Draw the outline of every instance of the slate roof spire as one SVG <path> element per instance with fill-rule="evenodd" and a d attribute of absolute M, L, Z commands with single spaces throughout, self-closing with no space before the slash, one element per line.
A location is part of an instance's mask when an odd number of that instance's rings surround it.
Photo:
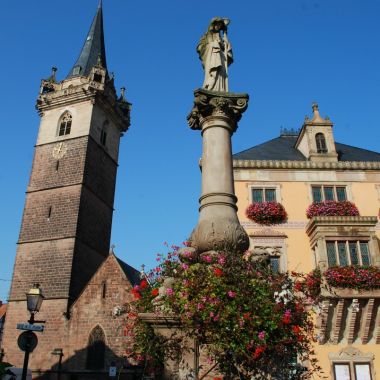
<path fill-rule="evenodd" d="M 104 39 L 103 20 L 103 15 L 102 0 L 100 0 L 97 11 L 94 18 L 78 59 L 68 74 L 67 78 L 78 76 L 88 76 L 92 68 L 100 62 L 103 67 L 107 69 L 106 60 L 106 56 Z"/>

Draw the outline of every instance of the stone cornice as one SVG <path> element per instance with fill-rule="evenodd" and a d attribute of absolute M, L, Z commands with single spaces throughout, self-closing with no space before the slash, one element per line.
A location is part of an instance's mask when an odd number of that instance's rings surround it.
<path fill-rule="evenodd" d="M 378 218 L 375 216 L 318 216 L 312 218 L 306 226 L 306 232 L 310 239 L 312 248 L 317 242 L 319 238 L 325 239 L 328 236 L 339 236 L 343 238 L 350 237 L 355 237 L 359 239 L 362 237 L 369 237 L 376 232 L 375 231 L 378 222 Z"/>
<path fill-rule="evenodd" d="M 361 225 L 370 226 L 375 226 L 378 220 L 376 216 L 317 216 L 312 218 L 309 222 L 306 227 L 307 232 L 315 226 L 321 226 L 330 225 L 341 226 L 339 225 L 348 226 L 357 226 Z"/>
<path fill-rule="evenodd" d="M 233 160 L 233 168 L 236 169 L 300 169 L 323 170 L 380 170 L 380 162 L 360 161 L 349 161 L 327 162 L 304 161 L 288 160 Z"/>
<path fill-rule="evenodd" d="M 40 116 L 43 116 L 44 112 L 55 108 L 79 103 L 89 101 L 93 104 L 98 103 L 103 107 L 108 115 L 119 128 L 121 132 L 126 132 L 130 125 L 130 112 L 131 104 L 122 99 L 117 99 L 115 90 L 112 84 L 97 83 L 83 76 L 79 83 L 73 81 L 73 84 L 66 87 L 70 81 L 64 81 L 54 85 L 51 92 L 43 93 L 39 94 L 36 104 L 36 108 Z M 42 81 L 42 88 L 45 82 L 46 81 Z"/>

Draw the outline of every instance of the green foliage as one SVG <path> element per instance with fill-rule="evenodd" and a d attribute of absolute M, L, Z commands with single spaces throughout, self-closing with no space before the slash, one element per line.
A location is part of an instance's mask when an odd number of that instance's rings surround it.
<path fill-rule="evenodd" d="M 6 372 L 6 368 L 12 367 L 13 365 L 9 363 L 5 362 L 0 362 L 0 380 L 2 377 Z"/>

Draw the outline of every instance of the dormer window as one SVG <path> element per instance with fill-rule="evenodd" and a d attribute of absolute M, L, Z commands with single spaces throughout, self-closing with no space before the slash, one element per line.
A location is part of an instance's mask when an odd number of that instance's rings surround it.
<path fill-rule="evenodd" d="M 68 112 L 66 112 L 61 119 L 59 127 L 59 131 L 58 135 L 61 136 L 69 135 L 71 131 L 72 117 L 72 115 Z"/>
<path fill-rule="evenodd" d="M 325 137 L 323 133 L 317 133 L 315 137 L 317 150 L 317 153 L 327 153 L 327 147 Z"/>

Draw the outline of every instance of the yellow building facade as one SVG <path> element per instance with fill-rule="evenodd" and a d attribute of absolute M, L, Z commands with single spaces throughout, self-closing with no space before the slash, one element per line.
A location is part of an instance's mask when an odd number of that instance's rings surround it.
<path fill-rule="evenodd" d="M 333 125 L 329 118 L 320 117 L 317 103 L 313 105 L 312 119 L 306 118 L 300 131 L 283 131 L 279 137 L 234 155 L 234 169 L 235 191 L 238 198 L 238 215 L 250 238 L 250 250 L 267 252 L 274 270 L 285 271 L 309 272 L 318 267 L 324 272 L 329 266 L 370 265 L 380 266 L 380 252 L 379 248 L 380 228 L 378 221 L 380 202 L 380 154 L 336 142 L 333 135 Z M 316 307 L 316 339 L 315 350 L 325 378 L 339 380 L 371 380 L 380 379 L 380 290 L 362 291 L 336 288 L 333 292 L 324 291 L 323 301 Z M 250 203 L 264 201 L 277 201 L 283 205 L 288 215 L 287 221 L 281 224 L 268 226 L 259 225 L 247 219 L 245 211 Z M 307 218 L 306 210 L 312 203 L 327 200 L 354 202 L 361 215 L 345 217 L 330 216 Z"/>

